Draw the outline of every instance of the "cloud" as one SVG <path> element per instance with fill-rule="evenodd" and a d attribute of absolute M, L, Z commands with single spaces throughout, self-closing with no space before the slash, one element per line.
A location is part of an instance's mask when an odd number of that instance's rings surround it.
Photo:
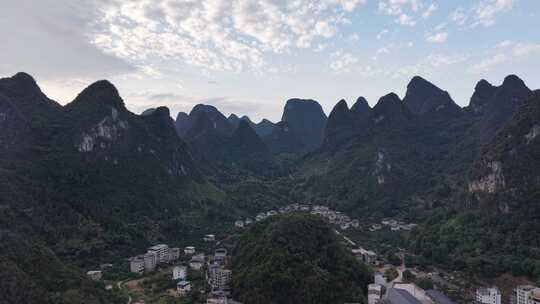
<path fill-rule="evenodd" d="M 479 63 L 472 66 L 469 70 L 470 72 L 475 73 L 479 73 L 489 71 L 495 67 L 508 61 L 509 60 L 507 56 L 504 54 L 500 53 L 484 59 Z"/>
<path fill-rule="evenodd" d="M 335 52 L 330 55 L 331 61 L 329 65 L 330 69 L 337 73 L 343 73 L 350 72 L 353 67 L 359 60 L 358 58 L 349 53 L 343 53 L 342 51 L 338 51 L 336 52 Z"/>
<path fill-rule="evenodd" d="M 514 46 L 513 51 L 514 56 L 519 56 L 517 57 L 526 56 L 535 53 L 540 53 L 540 43 L 519 43 Z"/>
<path fill-rule="evenodd" d="M 428 42 L 435 43 L 443 43 L 447 40 L 448 36 L 448 33 L 446 32 L 439 32 L 437 33 L 431 34 L 426 37 L 426 39 Z"/>
<path fill-rule="evenodd" d="M 380 31 L 376 37 L 377 40 L 379 40 L 385 35 L 389 33 L 389 30 L 388 29 L 384 29 Z"/>
<path fill-rule="evenodd" d="M 500 49 L 507 48 L 514 45 L 515 43 L 513 41 L 509 40 L 504 40 L 506 41 L 502 41 L 495 46 L 495 48 Z"/>
<path fill-rule="evenodd" d="M 474 19 L 473 26 L 481 25 L 486 27 L 495 24 L 497 15 L 501 13 L 506 12 L 512 9 L 514 4 L 515 0 L 483 0 L 474 7 Z"/>
<path fill-rule="evenodd" d="M 378 11 L 385 15 L 394 17 L 394 21 L 400 25 L 409 26 L 416 26 L 416 21 L 411 15 L 416 14 L 423 8 L 422 2 L 415 0 L 379 0 L 378 5 Z M 437 8 L 432 8 L 433 11 Z M 430 14 L 434 11 L 427 13 Z"/>
<path fill-rule="evenodd" d="M 130 62 L 139 63 L 150 60 L 179 61 L 211 71 L 225 71 L 240 72 L 246 70 L 262 71 L 270 69 L 266 57 L 270 54 L 280 54 L 296 48 L 316 48 L 320 42 L 333 37 L 338 33 L 341 26 L 351 22 L 345 17 L 366 1 L 362 0 L 324 0 L 317 2 L 306 0 L 287 1 L 273 0 L 252 1 L 248 0 L 208 0 L 179 2 L 170 0 L 142 1 L 130 1 L 124 0 L 106 5 L 91 34 L 92 40 L 95 45 L 106 52 L 125 59 Z"/>

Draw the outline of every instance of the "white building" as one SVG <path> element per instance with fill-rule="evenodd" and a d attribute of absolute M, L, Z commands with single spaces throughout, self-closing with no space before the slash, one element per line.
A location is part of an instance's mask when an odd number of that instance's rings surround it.
<path fill-rule="evenodd" d="M 145 265 L 144 260 L 141 256 L 137 256 L 129 259 L 130 265 L 130 272 L 139 274 L 143 274 L 144 272 Z"/>
<path fill-rule="evenodd" d="M 382 295 L 382 286 L 378 284 L 369 284 L 368 287 L 368 304 L 375 304 L 381 299 Z"/>
<path fill-rule="evenodd" d="M 235 224 L 235 227 L 239 228 L 243 228 L 244 226 L 244 222 L 241 220 L 236 220 L 234 226 Z"/>
<path fill-rule="evenodd" d="M 157 263 L 161 263 L 168 262 L 169 256 L 169 249 L 168 245 L 164 244 L 159 244 L 148 248 L 148 252 L 155 252 L 157 255 Z"/>
<path fill-rule="evenodd" d="M 102 276 L 102 271 L 98 270 L 93 270 L 95 271 L 89 271 L 86 273 L 88 278 L 92 280 L 97 281 L 101 280 Z"/>
<path fill-rule="evenodd" d="M 191 291 L 191 285 L 189 281 L 181 281 L 177 283 L 177 293 L 180 295 L 185 295 L 189 292 Z"/>
<path fill-rule="evenodd" d="M 173 279 L 174 280 L 186 280 L 187 276 L 187 267 L 183 266 L 175 266 L 173 269 L 173 275 L 172 273 Z"/>
<path fill-rule="evenodd" d="M 214 257 L 214 261 L 218 263 L 220 263 L 224 262 L 227 256 L 227 250 L 224 248 L 219 248 L 215 250 Z"/>
<path fill-rule="evenodd" d="M 516 287 L 515 292 L 516 290 L 516 304 L 540 304 L 540 288 L 530 285 L 521 285 Z"/>
<path fill-rule="evenodd" d="M 498 288 L 496 287 L 492 287 L 490 288 L 481 288 L 477 289 L 476 293 L 475 298 L 476 303 L 483 304 L 501 304 L 501 294 Z"/>
<path fill-rule="evenodd" d="M 191 246 L 187 246 L 186 248 L 185 246 L 184 253 L 187 255 L 191 255 L 195 254 L 196 250 L 195 251 L 195 247 Z"/>

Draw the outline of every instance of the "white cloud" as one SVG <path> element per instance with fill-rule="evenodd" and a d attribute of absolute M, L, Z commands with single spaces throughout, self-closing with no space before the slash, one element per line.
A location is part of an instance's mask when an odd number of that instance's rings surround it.
<path fill-rule="evenodd" d="M 357 34 L 356 33 L 349 35 L 347 38 L 347 40 L 352 41 L 358 41 L 360 40 L 360 36 Z"/>
<path fill-rule="evenodd" d="M 448 33 L 446 32 L 439 32 L 437 33 L 431 34 L 426 37 L 426 39 L 428 42 L 435 43 L 443 43 L 447 40 L 448 36 Z"/>
<path fill-rule="evenodd" d="M 330 57 L 331 61 L 329 66 L 331 70 L 332 70 L 337 73 L 343 73 L 350 72 L 353 67 L 359 60 L 358 58 L 349 53 L 345 53 L 342 51 L 338 51 L 331 54 L 330 53 Z"/>
<path fill-rule="evenodd" d="M 526 56 L 533 53 L 540 53 L 540 43 L 519 43 L 514 46 L 513 50 L 513 54 L 516 56 Z"/>
<path fill-rule="evenodd" d="M 516 0 L 483 0 L 474 7 L 474 19 L 473 26 L 479 25 L 488 26 L 495 24 L 497 15 L 504 12 L 511 10 Z"/>
<path fill-rule="evenodd" d="M 478 73 L 485 72 L 490 70 L 496 66 L 504 63 L 508 61 L 508 57 L 504 54 L 500 53 L 484 59 L 479 63 L 472 66 L 469 70 L 470 72 L 474 73 Z"/>
<path fill-rule="evenodd" d="M 513 46 L 515 43 L 513 41 L 509 40 L 504 40 L 506 41 L 502 41 L 495 46 L 495 48 L 500 49 L 507 48 Z"/>
<path fill-rule="evenodd" d="M 395 22 L 401 25 L 408 26 L 415 26 L 417 22 L 413 16 L 413 15 L 417 15 L 424 6 L 422 2 L 417 0 L 379 0 L 378 5 L 378 10 L 383 14 L 394 17 Z M 430 16 L 433 11 L 437 9 L 435 4 L 432 8 L 431 5 L 422 15 L 426 12 L 426 18 Z"/>
<path fill-rule="evenodd" d="M 133 1 L 121 0 L 104 5 L 102 13 L 90 35 L 94 45 L 108 53 L 138 64 L 151 60 L 180 61 L 209 70 L 228 71 L 239 72 L 248 69 L 256 71 L 270 70 L 266 55 L 287 52 L 295 48 L 316 48 L 322 41 L 334 37 L 343 25 L 350 23 L 346 15 L 365 3 L 365 0 L 322 0 L 318 2 L 307 0 L 284 1 L 276 0 L 209 0 L 191 1 L 159 0 L 153 1 L 147 0 Z"/>

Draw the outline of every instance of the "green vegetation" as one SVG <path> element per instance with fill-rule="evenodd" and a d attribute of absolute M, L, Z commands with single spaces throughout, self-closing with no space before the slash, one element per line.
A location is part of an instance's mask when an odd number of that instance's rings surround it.
<path fill-rule="evenodd" d="M 371 274 L 365 265 L 360 264 L 342 244 L 338 237 L 328 225 L 318 217 L 306 215 L 284 215 L 272 217 L 256 224 L 242 235 L 233 253 L 233 295 L 240 301 L 247 304 L 258 303 L 322 303 L 365 302 L 366 288 L 371 279 Z"/>

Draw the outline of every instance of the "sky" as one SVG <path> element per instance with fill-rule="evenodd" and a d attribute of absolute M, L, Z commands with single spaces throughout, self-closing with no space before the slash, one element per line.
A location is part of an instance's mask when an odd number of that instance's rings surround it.
<path fill-rule="evenodd" d="M 179 111 L 189 112 L 194 105 L 200 103 L 214 105 L 225 114 L 249 115 L 255 122 L 265 118 L 279 122 L 286 99 L 295 97 L 316 99 L 327 113 L 343 97 L 351 107 L 358 96 L 365 96 L 372 107 L 382 95 L 393 91 L 403 98 L 409 79 L 418 74 L 450 93 L 457 104 L 466 106 L 478 80 L 485 79 L 498 86 L 507 74 L 517 74 L 532 90 L 540 87 L 540 0 L 460 0 L 444 1 L 422 0 L 95 0 L 1 0 L 0 5 L 0 77 L 7 77 L 21 71 L 31 74 L 49 97 L 63 104 L 70 102 L 83 89 L 94 81 L 106 78 L 117 87 L 128 108 L 135 113 L 160 105 L 169 107 L 174 118 Z"/>

